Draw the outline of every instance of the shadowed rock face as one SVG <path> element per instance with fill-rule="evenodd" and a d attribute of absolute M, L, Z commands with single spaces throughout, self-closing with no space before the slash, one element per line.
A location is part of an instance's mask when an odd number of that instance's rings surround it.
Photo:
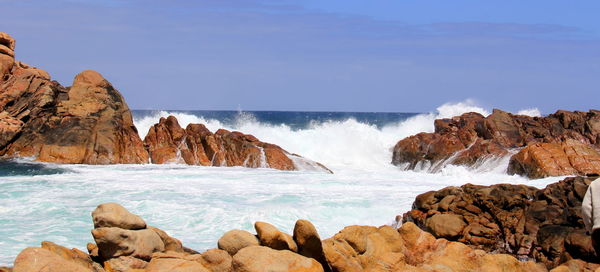
<path fill-rule="evenodd" d="M 134 125 L 130 111 L 121 94 L 97 72 L 89 70 L 84 71 L 76 76 L 71 87 L 66 88 L 51 79 L 47 72 L 27 65 L 18 61 L 5 61 L 7 54 L 0 48 L 0 118 L 0 155 L 4 157 L 34 157 L 39 161 L 63 163 L 107 164 L 120 163 L 148 163 L 148 155 Z M 0 33 L 0 47 L 14 49 L 14 41 L 6 33 Z"/>
<path fill-rule="evenodd" d="M 520 115 L 515 115 L 495 109 L 491 115 L 485 117 L 477 113 L 468 113 L 448 119 L 439 119 L 435 121 L 435 133 L 421 133 L 406 138 L 398 142 L 394 147 L 392 163 L 410 169 L 426 166 L 433 171 L 438 171 L 446 164 L 464 165 L 472 166 L 488 158 L 508 155 L 511 150 L 515 150 L 537 143 L 551 143 L 560 144 L 568 140 L 567 145 L 572 146 L 583 145 L 596 150 L 600 148 L 600 111 L 579 112 L 559 111 L 546 117 L 532 117 Z M 568 171 L 572 168 L 578 170 L 576 166 L 557 173 L 545 173 L 541 176 L 579 174 L 586 174 L 586 171 Z M 515 167 L 513 173 L 539 178 L 531 171 L 522 171 Z M 600 156 L 594 155 L 590 152 L 586 152 L 586 156 L 594 156 L 590 161 L 600 160 Z M 578 168 L 594 169 L 594 166 L 581 166 Z M 556 163 L 551 160 L 545 163 Z"/>
<path fill-rule="evenodd" d="M 332 172 L 322 165 L 286 151 L 277 145 L 261 142 L 254 136 L 235 131 L 231 132 L 224 129 L 220 129 L 214 133 L 210 132 L 203 124 L 189 124 L 184 130 L 173 115 L 166 118 L 161 118 L 158 123 L 151 127 L 144 141 L 152 162 L 157 164 L 172 163 L 183 163 L 191 165 L 218 166 L 241 166 L 255 168 L 272 168 L 282 170 L 300 170 L 294 160 L 300 161 L 312 168 Z"/>
<path fill-rule="evenodd" d="M 448 187 L 438 191 L 427 192 L 418 196 L 413 204 L 413 209 L 404 215 L 403 220 L 413 222 L 422 228 L 427 230 L 437 237 L 442 237 L 467 244 L 473 248 L 482 249 L 488 252 L 508 253 L 520 258 L 530 258 L 543 263 L 550 269 L 567 260 L 576 258 L 591 261 L 596 257 L 591 244 L 590 236 L 586 234 L 581 215 L 581 204 L 588 186 L 595 178 L 577 177 L 565 179 L 540 190 L 530 186 L 502 184 L 489 186 L 465 185 L 458 187 Z"/>

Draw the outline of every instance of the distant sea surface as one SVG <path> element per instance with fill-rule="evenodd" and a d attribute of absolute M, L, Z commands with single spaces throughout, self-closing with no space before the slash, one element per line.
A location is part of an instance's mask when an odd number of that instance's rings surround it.
<path fill-rule="evenodd" d="M 400 139 L 421 132 L 432 132 L 435 118 L 450 117 L 468 111 L 487 113 L 484 109 L 457 104 L 440 106 L 436 112 L 422 114 L 408 113 L 228 111 L 133 111 L 135 124 L 142 138 L 159 118 L 175 115 L 183 128 L 189 123 L 203 123 L 213 132 L 220 128 L 252 134 L 262 141 L 276 144 L 289 151 L 322 163 L 332 170 L 334 174 L 309 171 L 281 171 L 269 169 L 251 169 L 239 167 L 212 167 L 177 165 L 111 165 L 107 166 L 47 164 L 35 162 L 30 158 L 0 162 L 0 265 L 10 265 L 19 252 L 28 246 L 38 246 L 43 239 L 84 250 L 87 242 L 93 241 L 90 231 L 93 227 L 90 214 L 99 203 L 117 202 L 144 218 L 148 224 L 162 229 L 182 241 L 186 246 L 200 251 L 216 247 L 216 242 L 223 233 L 231 229 L 253 230 L 254 221 L 268 221 L 290 234 L 296 220 L 301 218 L 311 220 L 324 238 L 330 237 L 345 226 L 354 224 L 371 225 L 391 224 L 396 216 L 409 210 L 417 194 L 453 185 L 475 184 L 519 183 L 542 187 L 561 178 L 550 178 L 532 181 L 518 176 L 510 176 L 505 173 L 508 158 L 496 158 L 483 162 L 475 168 L 446 165 L 441 172 L 430 173 L 427 168 L 409 172 L 391 164 L 392 148 Z"/>

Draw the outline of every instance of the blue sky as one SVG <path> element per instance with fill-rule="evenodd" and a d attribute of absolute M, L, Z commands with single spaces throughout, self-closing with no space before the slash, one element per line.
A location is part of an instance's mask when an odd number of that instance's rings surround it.
<path fill-rule="evenodd" d="M 401 112 L 427 112 L 444 103 L 472 99 L 482 106 L 512 110 L 536 107 L 546 114 L 558 109 L 583 110 L 600 107 L 600 20 L 597 15 L 600 5 L 599 1 L 432 1 L 284 0 L 204 1 L 164 0 L 132 1 L 120 0 L 96 1 L 0 0 L 3 15 L 0 19 L 0 31 L 8 32 L 17 39 L 17 59 L 44 69 L 64 85 L 70 85 L 75 74 L 84 69 L 93 69 L 100 72 L 122 92 L 132 109 L 236 110 L 384 111 Z"/>

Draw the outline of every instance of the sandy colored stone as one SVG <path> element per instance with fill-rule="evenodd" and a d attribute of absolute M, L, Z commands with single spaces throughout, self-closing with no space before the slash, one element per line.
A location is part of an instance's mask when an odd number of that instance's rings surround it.
<path fill-rule="evenodd" d="M 155 227 L 149 226 L 148 228 L 152 230 L 157 233 L 163 242 L 165 246 L 165 251 L 171 251 L 184 253 L 185 251 L 181 241 L 177 239 L 170 236 L 164 231 Z"/>
<path fill-rule="evenodd" d="M 67 261 L 72 262 L 96 272 L 104 272 L 103 268 L 97 263 L 93 261 L 89 255 L 78 249 L 73 248 L 72 250 L 48 241 L 44 241 L 40 244 L 42 248 L 50 251 L 58 255 Z"/>
<path fill-rule="evenodd" d="M 164 251 L 164 244 L 158 234 L 151 229 L 133 230 L 128 230 L 112 227 L 105 227 L 92 230 L 92 234 L 97 245 L 100 257 L 106 260 L 121 256 L 132 256 L 146 261 L 150 260 L 154 252 L 160 252 Z"/>
<path fill-rule="evenodd" d="M 92 212 L 92 216 L 95 228 L 106 227 L 115 227 L 129 230 L 133 230 L 142 229 L 146 228 L 146 224 L 144 220 L 140 217 L 130 212 L 118 203 L 104 203 L 99 205 L 98 205 L 96 209 Z"/>
<path fill-rule="evenodd" d="M 134 269 L 144 269 L 148 264 L 148 262 L 142 260 L 134 257 L 128 256 L 121 256 L 117 258 L 108 259 L 110 260 L 104 262 L 104 267 L 107 272 L 128 272 Z"/>
<path fill-rule="evenodd" d="M 331 271 L 325 257 L 323 250 L 321 239 L 314 225 L 310 221 L 301 219 L 296 221 L 294 228 L 293 234 L 293 238 L 296 243 L 298 247 L 298 253 L 306 257 L 312 258 L 316 260 L 321 263 L 325 271 Z"/>
<path fill-rule="evenodd" d="M 206 251 L 201 254 L 196 255 L 195 261 L 200 262 L 203 266 L 207 268 L 213 272 L 233 272 L 232 260 L 233 260 L 229 253 L 223 250 L 217 249 L 211 249 Z"/>
<path fill-rule="evenodd" d="M 233 258 L 233 267 L 235 272 L 285 272 L 289 271 L 304 272 L 315 272 L 324 271 L 320 263 L 313 259 L 305 257 L 287 250 L 276 250 L 263 246 L 252 246 L 241 249 Z"/>
<path fill-rule="evenodd" d="M 246 231 L 240 230 L 230 230 L 223 235 L 218 241 L 218 248 L 226 251 L 232 256 L 236 254 L 240 249 L 250 246 L 255 246 L 260 245 L 259 241 L 256 236 Z"/>
<path fill-rule="evenodd" d="M 254 226 L 259 240 L 261 245 L 272 248 L 278 250 L 289 250 L 294 252 L 298 252 L 298 248 L 292 237 L 288 234 L 284 233 L 280 231 L 274 226 L 268 223 L 257 221 Z"/>
<path fill-rule="evenodd" d="M 145 270 L 147 272 L 212 272 L 206 268 L 199 263 L 198 262 L 175 258 L 153 258 L 146 267 Z"/>
<path fill-rule="evenodd" d="M 14 262 L 13 272 L 87 272 L 95 272 L 91 268 L 83 266 L 76 262 L 70 261 L 51 251 L 46 249 L 35 247 L 29 247 L 20 252 Z"/>

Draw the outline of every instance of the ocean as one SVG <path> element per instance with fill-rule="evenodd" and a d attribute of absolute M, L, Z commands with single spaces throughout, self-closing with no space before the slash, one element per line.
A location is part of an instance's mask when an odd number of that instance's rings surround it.
<path fill-rule="evenodd" d="M 393 223 L 395 217 L 409 210 L 415 197 L 420 193 L 468 183 L 487 185 L 501 183 L 526 184 L 540 188 L 563 178 L 557 177 L 535 180 L 505 174 L 508 157 L 488 159 L 473 168 L 445 165 L 440 172 L 433 173 L 425 169 L 407 171 L 391 164 L 392 148 L 399 139 L 421 132 L 432 132 L 435 118 L 449 117 L 472 111 L 488 114 L 489 110 L 463 103 L 443 104 L 432 113 L 298 112 L 239 111 L 133 111 L 135 124 L 142 138 L 159 118 L 174 114 L 184 128 L 189 123 L 203 123 L 213 132 L 221 128 L 252 134 L 262 141 L 277 144 L 288 151 L 322 163 L 332 170 L 334 174 L 311 170 L 289 171 L 235 167 L 212 167 L 177 165 L 112 165 L 106 166 L 49 164 L 35 162 L 30 158 L 0 162 L 0 266 L 10 265 L 19 252 L 28 246 L 38 246 L 42 240 L 49 240 L 64 246 L 85 250 L 87 242 L 93 242 L 91 212 L 100 203 L 117 202 L 146 220 L 148 224 L 162 229 L 183 242 L 185 246 L 200 251 L 216 247 L 217 240 L 225 232 L 232 229 L 243 229 L 253 232 L 253 222 L 258 221 L 270 222 L 290 234 L 297 219 L 307 219 L 313 222 L 324 240 L 348 225 L 381 225 Z M 525 110 L 521 114 L 540 115 L 536 110 Z"/>

